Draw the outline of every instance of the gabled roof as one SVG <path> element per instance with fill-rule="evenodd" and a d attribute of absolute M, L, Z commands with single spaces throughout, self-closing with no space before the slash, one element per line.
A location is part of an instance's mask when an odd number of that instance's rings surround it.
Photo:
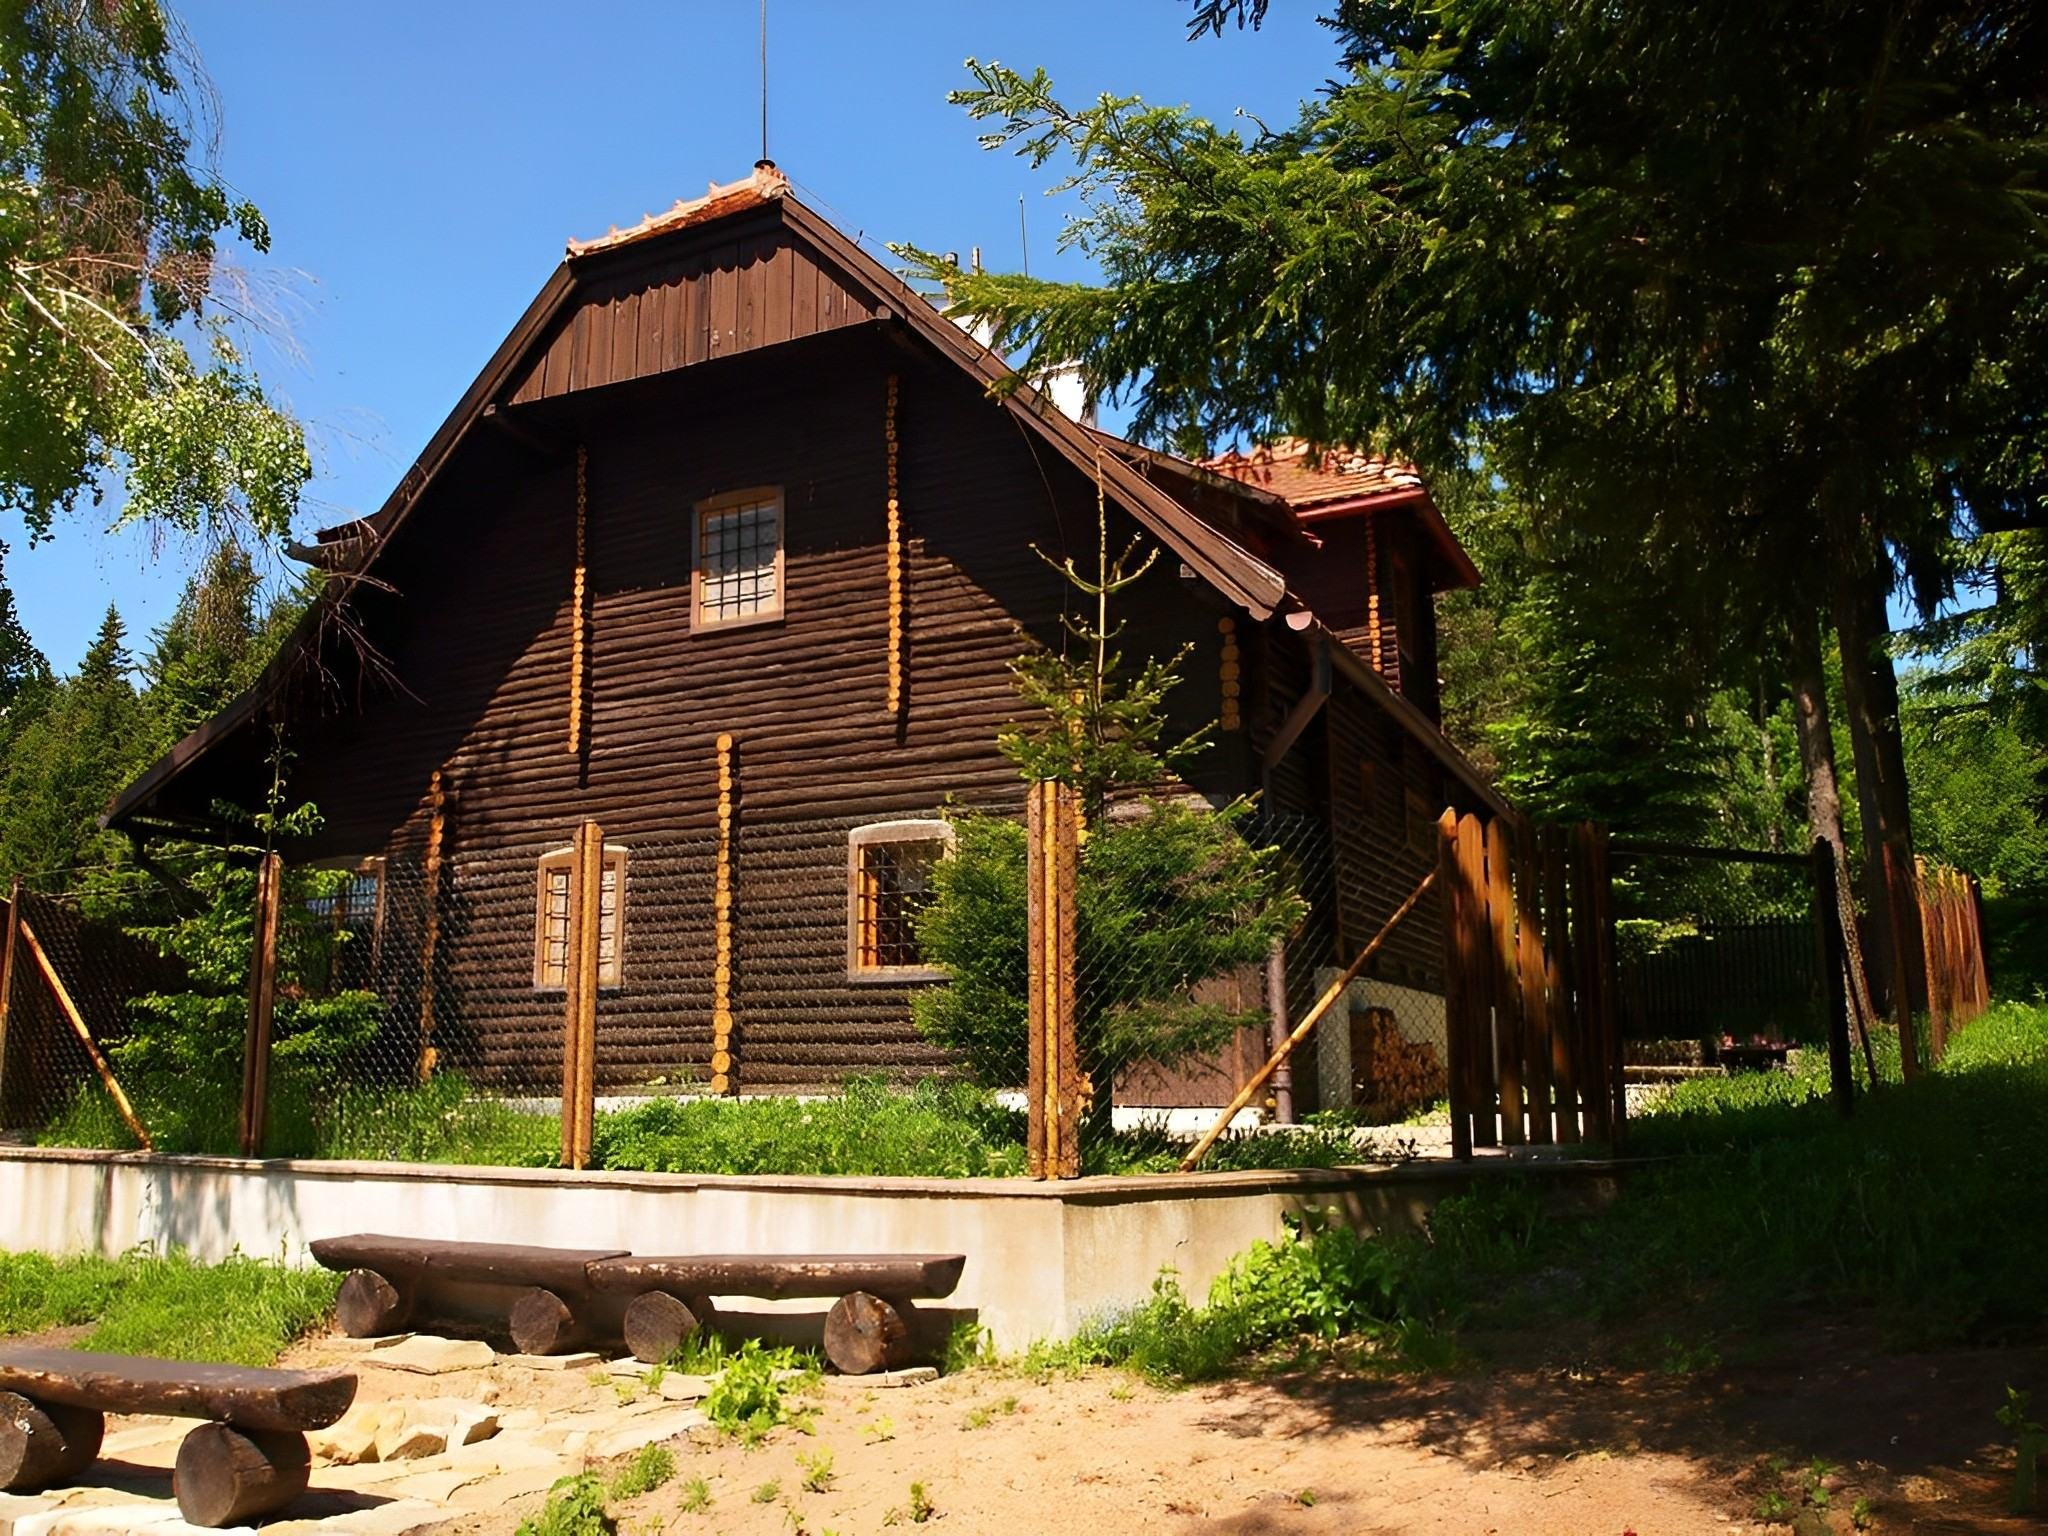
<path fill-rule="evenodd" d="M 794 196 L 784 175 L 764 161 L 748 179 L 711 187 L 707 194 L 590 241 L 570 241 L 563 259 L 377 512 L 324 532 L 312 555 L 337 575 L 256 683 L 183 740 L 115 798 L 102 822 L 111 825 L 139 812 L 169 781 L 274 700 L 356 582 L 372 578 L 380 555 L 434 485 L 457 449 L 501 403 L 520 370 L 587 286 L 616 267 L 608 258 L 625 248 L 645 248 L 726 219 L 772 209 L 789 229 L 873 294 L 883 312 L 976 380 L 1052 449 L 1090 477 L 1100 474 L 1106 493 L 1220 593 L 1260 620 L 1294 606 L 1281 573 L 1192 512 L 1059 410 L 993 352 L 946 319 L 893 272 Z"/>
<path fill-rule="evenodd" d="M 1302 439 L 1288 437 L 1258 446 L 1249 454 L 1233 450 L 1201 462 L 1200 469 L 1283 501 L 1304 526 L 1382 512 L 1398 507 L 1412 511 L 1442 559 L 1441 577 L 1436 588 L 1477 586 L 1481 580 L 1477 568 L 1443 518 L 1417 469 L 1405 462 L 1346 448 L 1323 448 Z"/>
<path fill-rule="evenodd" d="M 1251 485 L 1280 498 L 1306 517 L 1317 508 L 1390 496 L 1408 496 L 1425 489 L 1420 473 L 1404 462 L 1343 448 L 1322 448 L 1298 438 L 1281 438 L 1243 453 L 1234 449 L 1201 462 L 1202 469 Z"/>

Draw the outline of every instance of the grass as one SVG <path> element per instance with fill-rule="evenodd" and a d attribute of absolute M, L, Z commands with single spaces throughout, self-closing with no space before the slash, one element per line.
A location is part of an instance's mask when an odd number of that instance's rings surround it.
<path fill-rule="evenodd" d="M 460 1073 L 442 1073 L 423 1084 L 342 1084 L 302 1082 L 283 1074 L 273 1089 L 265 1151 L 269 1156 L 340 1160 L 380 1160 L 423 1164 L 546 1165 L 558 1159 L 559 1118 L 526 1112 L 489 1095 L 478 1094 Z M 237 1086 L 136 1076 L 123 1082 L 160 1152 L 234 1155 L 239 1147 Z M 47 1146 L 131 1148 L 137 1144 L 97 1080 L 81 1083 L 37 1138 Z"/>
<path fill-rule="evenodd" d="M 644 1446 L 612 1479 L 608 1490 L 611 1499 L 624 1502 L 661 1488 L 676 1475 L 677 1466 L 673 1452 L 663 1445 L 651 1444 Z"/>
<path fill-rule="evenodd" d="M 1100 1320 L 1069 1342 L 1036 1349 L 1017 1363 L 1040 1373 L 1094 1364 L 1122 1365 L 1167 1383 L 1238 1373 L 1251 1358 L 1301 1359 L 1306 1349 L 1342 1348 L 1352 1364 L 1392 1370 L 1444 1369 L 1493 1330 L 1540 1338 L 1553 1323 L 1603 1324 L 1597 1348 L 1623 1348 L 1628 1325 L 1678 1317 L 1688 1337 L 1666 1331 L 1657 1347 L 1666 1369 L 1701 1369 L 1717 1359 L 1710 1335 L 1766 1327 L 1813 1307 L 1865 1313 L 1902 1343 L 2018 1341 L 2044 1333 L 2040 1277 L 2048 1272 L 2048 1224 L 2029 1221 L 2029 1180 L 2048 1158 L 2048 1007 L 2003 1004 L 1955 1037 L 1942 1064 L 1909 1086 L 1898 1083 L 1894 1041 L 1882 1091 L 1862 1096 L 1846 1122 L 1827 1101 L 1824 1063 L 1800 1073 L 1692 1081 L 1631 1128 L 1631 1150 L 1663 1159 L 1631 1174 L 1610 1206 L 1579 1217 L 1550 1212 L 1528 1183 L 1499 1177 L 1437 1205 L 1425 1234 L 1365 1237 L 1309 1218 L 1288 1242 L 1254 1244 L 1195 1305 L 1168 1273 L 1145 1304 Z"/>
<path fill-rule="evenodd" d="M 77 1346 L 92 1350 L 248 1365 L 268 1365 L 291 1341 L 320 1324 L 331 1308 L 340 1277 L 325 1271 L 293 1269 L 238 1255 L 215 1265 L 200 1264 L 181 1253 L 159 1256 L 138 1250 L 114 1259 L 86 1256 L 53 1259 L 41 1254 L 0 1252 L 0 1335 L 35 1333 L 59 1327 L 88 1327 Z"/>

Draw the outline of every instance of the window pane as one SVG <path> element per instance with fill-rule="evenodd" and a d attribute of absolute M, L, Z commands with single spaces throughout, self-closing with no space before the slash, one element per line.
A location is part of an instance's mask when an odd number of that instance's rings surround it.
<path fill-rule="evenodd" d="M 781 540 L 779 512 L 775 500 L 769 499 L 699 514 L 699 622 L 712 623 L 774 611 L 778 603 L 775 563 Z"/>
<path fill-rule="evenodd" d="M 915 916 L 929 899 L 932 869 L 943 853 L 945 844 L 937 839 L 893 842 L 870 842 L 861 847 L 858 871 L 857 909 L 859 958 L 863 968 L 916 967 L 924 963 L 914 935 Z"/>

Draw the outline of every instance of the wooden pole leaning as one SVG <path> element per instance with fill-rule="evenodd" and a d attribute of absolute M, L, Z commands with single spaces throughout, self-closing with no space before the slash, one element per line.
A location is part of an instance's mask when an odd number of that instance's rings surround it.
<path fill-rule="evenodd" d="M 122 1119 L 144 1150 L 153 1151 L 153 1142 L 93 1037 L 81 1013 L 27 921 L 22 919 L 18 925 L 20 938 L 37 965 L 68 1023 L 83 1045 L 96 1071 Z"/>
<path fill-rule="evenodd" d="M 1914 921 L 1918 921 L 1918 896 L 1912 888 L 1910 876 L 1890 841 L 1880 844 L 1893 958 L 1892 1004 L 1900 1045 L 1902 1081 L 1911 1082 L 1917 1078 L 1920 1067 L 1913 1017 L 1913 998 L 1908 964 L 1905 957 L 1906 931 L 1902 902 L 1914 902 Z"/>
<path fill-rule="evenodd" d="M 1180 1172 L 1193 1172 L 1228 1127 L 1230 1122 L 1254 1097 L 1298 1045 L 1310 1035 L 1403 920 L 1437 880 L 1437 871 L 1426 873 L 1407 898 L 1342 974 L 1326 987 L 1303 1018 L 1251 1079 L 1242 1087 L 1209 1130 L 1179 1164 Z"/>
<path fill-rule="evenodd" d="M 241 1155 L 252 1158 L 260 1156 L 267 1127 L 267 1094 L 274 1011 L 282 874 L 281 856 L 274 850 L 265 852 L 258 864 L 238 1132 Z"/>

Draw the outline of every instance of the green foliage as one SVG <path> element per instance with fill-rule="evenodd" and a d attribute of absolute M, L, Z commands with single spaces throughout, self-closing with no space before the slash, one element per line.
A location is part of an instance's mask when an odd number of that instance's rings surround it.
<path fill-rule="evenodd" d="M 54 1259 L 37 1253 L 0 1253 L 0 1335 L 31 1333 L 53 1328 L 88 1326 L 79 1347 L 114 1352 L 249 1365 L 269 1365 L 290 1342 L 322 1323 L 331 1308 L 340 1277 L 318 1269 L 292 1269 L 238 1255 L 215 1265 L 201 1265 L 179 1250 L 160 1256 L 139 1248 L 116 1259 L 82 1256 Z"/>
<path fill-rule="evenodd" d="M 180 32 L 154 0 L 77 7 L 58 0 L 24 0 L 0 20 L 0 262 L 8 279 L 0 310 L 0 504 L 20 512 L 37 539 L 84 494 L 97 503 L 108 480 L 126 483 L 122 521 L 145 520 L 188 531 L 246 526 L 272 539 L 285 534 L 311 466 L 299 427 L 268 402 L 218 317 L 258 310 L 246 291 L 217 306 L 223 235 L 267 251 L 269 234 L 259 213 L 209 167 L 193 163 L 191 95 L 206 88 Z M 206 342 L 198 358 L 183 339 L 195 326 Z"/>
<path fill-rule="evenodd" d="M 1219 810 L 1146 799 L 1094 823 L 1081 850 L 1077 882 L 1077 1032 L 1084 1060 L 1100 1069 L 1140 1062 L 1174 1062 L 1216 1047 L 1251 1018 L 1249 1014 L 1192 996 L 1201 981 L 1263 960 L 1272 942 L 1290 931 L 1302 910 L 1276 850 L 1257 847 L 1244 835 L 1250 807 L 1242 802 Z M 994 1086 L 1020 1086 L 1027 1075 L 1025 1022 L 1028 1000 L 1025 830 L 1015 822 L 982 816 L 959 816 L 953 855 L 934 869 L 932 898 L 917 918 L 920 950 L 948 973 L 948 985 L 920 993 L 912 1004 L 920 1031 L 959 1055 L 977 1081 Z"/>
<path fill-rule="evenodd" d="M 665 1485 L 675 1476 L 677 1465 L 673 1452 L 666 1445 L 650 1444 L 642 1447 L 623 1469 L 615 1474 L 609 1486 L 609 1495 L 612 1500 L 624 1502 L 653 1491 Z"/>
<path fill-rule="evenodd" d="M 2027 1514 L 2036 1507 L 2039 1462 L 2048 1452 L 2048 1428 L 2030 1416 L 2031 1395 L 2007 1385 L 2006 1402 L 1995 1414 L 1996 1419 L 2014 1437 L 2016 1444 L 2016 1471 L 2010 1507 L 2014 1513 Z"/>
<path fill-rule="evenodd" d="M 707 1480 L 701 1477 L 688 1480 L 683 1486 L 677 1507 L 681 1513 L 696 1513 L 710 1508 L 712 1498 Z"/>
<path fill-rule="evenodd" d="M 1901 718 L 1909 771 L 1915 840 L 1918 850 L 1980 877 L 1988 894 L 2023 893 L 2048 895 L 2048 821 L 2043 821 L 2044 785 L 2048 778 L 2048 739 L 2027 740 L 2017 720 L 1979 707 L 1971 696 L 1941 687 L 1926 675 L 1908 676 Z"/>
<path fill-rule="evenodd" d="M 615 1536 L 618 1526 L 606 1507 L 606 1490 L 602 1478 L 593 1472 L 559 1479 L 553 1486 L 541 1513 L 520 1522 L 514 1536 Z"/>
<path fill-rule="evenodd" d="M 789 1417 L 789 1398 L 805 1389 L 817 1376 L 816 1362 L 789 1347 L 769 1348 L 756 1338 L 748 1338 L 731 1354 L 703 1400 L 701 1408 L 711 1423 L 728 1435 L 756 1441 Z"/>
<path fill-rule="evenodd" d="M 971 1086 L 927 1080 L 906 1091 L 893 1091 L 879 1075 L 848 1078 L 840 1095 L 826 1099 L 762 1098 L 737 1101 L 709 1098 L 657 1098 L 598 1116 L 593 1142 L 593 1163 L 601 1168 L 680 1172 L 906 1175 L 965 1177 L 1009 1174 L 1022 1171 L 1022 1116 L 1001 1108 Z"/>

